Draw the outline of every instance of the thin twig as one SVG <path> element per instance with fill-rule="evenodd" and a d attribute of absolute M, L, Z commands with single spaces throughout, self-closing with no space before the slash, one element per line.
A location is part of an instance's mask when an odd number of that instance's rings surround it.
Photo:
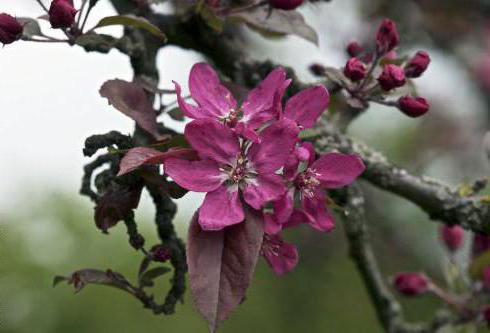
<path fill-rule="evenodd" d="M 49 11 L 47 7 L 43 4 L 41 0 L 36 0 L 36 1 L 42 8 L 46 13 L 49 13 Z"/>

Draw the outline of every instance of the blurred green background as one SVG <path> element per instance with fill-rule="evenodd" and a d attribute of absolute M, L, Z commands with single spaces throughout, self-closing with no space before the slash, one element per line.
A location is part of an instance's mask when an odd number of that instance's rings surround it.
<path fill-rule="evenodd" d="M 132 123 L 109 108 L 96 92 L 104 80 L 116 77 L 129 79 L 131 75 L 128 61 L 116 51 L 109 55 L 87 54 L 78 48 L 50 47 L 21 43 L 0 50 L 0 95 L 0 109 L 4 110 L 0 131 L 7 140 L 0 140 L 0 271 L 0 332 L 47 332 L 206 332 L 206 325 L 194 308 L 188 292 L 185 301 L 171 317 L 155 316 L 130 297 L 117 290 L 99 286 L 89 286 L 74 296 L 72 286 L 62 284 L 53 289 L 52 280 L 56 274 L 66 275 L 80 268 L 113 269 L 134 280 L 142 256 L 128 246 L 124 226 L 114 227 L 109 235 L 103 235 L 93 226 L 93 206 L 77 194 L 83 162 L 81 148 L 85 136 L 115 129 L 129 134 Z M 303 80 L 315 81 L 306 68 L 313 62 L 342 67 L 347 58 L 344 49 L 350 40 L 372 43 L 373 34 L 382 17 L 391 17 L 397 22 L 402 39 L 399 55 L 409 55 L 420 49 L 428 50 L 433 60 L 427 72 L 417 82 L 418 91 L 431 102 L 431 113 L 419 119 L 409 119 L 389 107 L 373 107 L 352 125 L 351 134 L 377 148 L 392 160 L 413 172 L 435 177 L 454 185 L 488 175 L 489 167 L 482 145 L 483 134 L 489 129 L 490 53 L 490 5 L 485 1 L 378 1 L 333 0 L 327 3 L 304 5 L 301 10 L 320 35 L 320 48 L 293 37 L 270 42 L 245 29 L 243 37 L 249 56 L 260 59 L 271 58 L 295 68 Z M 382 331 L 363 285 L 348 255 L 341 220 L 331 234 L 321 234 L 304 227 L 288 232 L 285 237 L 299 246 L 300 263 L 294 271 L 283 277 L 276 277 L 261 259 L 247 299 L 223 326 L 221 332 L 256 332 L 285 333 L 294 332 L 377 333 Z M 374 248 L 387 281 L 397 271 L 424 271 L 444 286 L 444 269 L 448 259 L 438 239 L 437 226 L 414 205 L 362 183 L 367 195 L 367 210 Z M 169 47 L 161 51 L 158 60 L 163 87 L 170 87 L 171 78 L 185 84 L 190 65 L 201 59 L 196 53 Z M 408 321 L 428 320 L 441 305 L 437 300 L 425 296 L 413 299 L 400 298 Z M 156 242 L 150 200 L 144 195 L 142 208 L 137 211 L 138 226 L 150 245 Z M 34 1 L 1 0 L 0 9 L 19 16 L 40 15 Z M 201 198 L 187 197 L 181 201 L 176 223 L 180 235 L 185 238 L 189 218 Z M 114 13 L 107 1 L 101 0 L 93 20 Z M 163 276 L 154 294 L 158 300 L 165 296 L 169 276 Z M 469 234 L 465 246 L 455 259 L 464 266 L 468 262 Z M 165 4 L 160 10 L 170 10 Z"/>
<path fill-rule="evenodd" d="M 127 295 L 117 290 L 101 286 L 88 286 L 75 296 L 72 287 L 63 283 L 52 288 L 53 275 L 66 274 L 80 268 L 111 268 L 134 280 L 142 256 L 128 246 L 124 226 L 114 228 L 109 235 L 103 235 L 93 227 L 91 208 L 83 199 L 74 199 L 60 193 L 48 192 L 45 198 L 28 206 L 21 205 L 10 214 L 3 217 L 1 251 L 2 272 L 0 282 L 2 332 L 206 332 L 206 325 L 195 310 L 188 292 L 184 305 L 178 306 L 176 314 L 171 316 L 155 316 Z M 310 332 L 381 332 L 361 281 L 349 259 L 341 227 L 329 235 L 316 233 L 305 227 L 296 230 L 288 238 L 297 242 L 301 252 L 301 261 L 296 270 L 283 277 L 276 277 L 261 259 L 247 299 L 222 327 L 222 332 L 297 332 L 302 330 Z M 377 253 L 384 253 L 382 265 L 387 275 L 399 269 L 421 269 L 414 258 L 386 242 L 375 241 Z M 427 297 L 407 301 L 408 318 L 417 319 L 429 318 L 438 303 Z M 149 245 L 155 240 L 150 214 L 137 218 Z M 155 293 L 156 299 L 164 297 L 169 276 L 163 276 Z M 180 234 L 185 237 L 186 221 L 178 221 Z"/>

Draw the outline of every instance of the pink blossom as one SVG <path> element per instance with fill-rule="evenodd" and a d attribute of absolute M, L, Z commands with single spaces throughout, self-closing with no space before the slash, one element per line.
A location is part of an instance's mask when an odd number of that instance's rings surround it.
<path fill-rule="evenodd" d="M 243 222 L 244 216 L 242 197 L 245 203 L 256 209 L 261 209 L 267 202 L 277 200 L 287 190 L 282 177 L 276 174 L 277 170 L 284 166 L 298 139 L 299 129 L 293 121 L 286 119 L 278 121 L 267 127 L 259 133 L 260 143 L 253 143 L 242 139 L 229 127 L 212 119 L 197 119 L 188 124 L 185 129 L 185 137 L 198 154 L 201 160 L 193 161 L 171 158 L 165 161 L 165 172 L 179 185 L 191 191 L 207 193 L 203 203 L 199 210 L 198 220 L 203 230 L 219 230 L 227 226 Z"/>
<path fill-rule="evenodd" d="M 285 274 L 289 272 L 295 268 L 298 262 L 299 258 L 298 252 L 296 246 L 285 242 L 283 240 L 279 235 L 267 235 L 266 233 L 262 244 L 261 253 L 270 267 L 276 274 L 281 275 Z"/>
<path fill-rule="evenodd" d="M 188 103 L 182 98 L 180 85 L 174 81 L 179 106 L 187 117 L 194 119 L 212 119 L 217 120 L 233 128 L 240 122 L 243 124 L 236 128 L 243 134 L 253 135 L 253 132 L 247 129 L 256 129 L 266 122 L 278 117 L 276 105 L 275 101 L 280 100 L 291 81 L 286 78 L 286 74 L 283 68 L 277 68 L 270 73 L 258 86 L 249 93 L 243 104 L 239 107 L 234 97 L 228 89 L 221 83 L 217 74 L 210 65 L 203 63 L 197 63 L 192 67 L 189 78 L 189 88 L 192 97 L 197 104 L 197 106 Z"/>
<path fill-rule="evenodd" d="M 291 155 L 284 170 L 284 176 L 289 180 L 288 189 L 283 196 L 273 203 L 274 213 L 265 213 L 265 231 L 270 234 L 275 234 L 285 227 L 305 222 L 320 231 L 330 231 L 335 225 L 334 218 L 326 207 L 326 195 L 323 189 L 333 189 L 345 186 L 351 183 L 364 171 L 365 167 L 361 159 L 354 155 L 348 155 L 337 153 L 326 154 L 315 160 L 315 153 L 313 147 L 310 143 L 306 143 L 300 148 L 306 150 L 308 154 L 303 153 Z M 295 197 L 300 200 L 300 207 L 294 208 Z M 298 171 L 300 166 L 304 165 L 303 171 Z M 303 155 L 303 161 L 297 157 Z"/>
<path fill-rule="evenodd" d="M 314 86 L 301 91 L 289 99 L 285 106 L 284 113 L 281 113 L 281 100 L 291 80 L 286 78 L 286 73 L 283 68 L 276 68 L 254 89 L 250 92 L 240 108 L 229 90 L 221 84 L 218 76 L 210 65 L 203 63 L 198 63 L 192 67 L 189 79 L 189 87 L 191 95 L 197 104 L 197 107 L 186 102 L 181 95 L 181 89 L 178 83 L 174 82 L 176 89 L 179 106 L 185 115 L 193 119 L 213 119 L 223 123 L 234 129 L 238 134 L 252 141 L 257 142 L 257 138 L 254 130 L 272 120 L 284 117 L 295 121 L 300 126 L 307 128 L 312 127 L 323 111 L 327 108 L 329 101 L 329 94 L 325 87 L 321 85 Z"/>

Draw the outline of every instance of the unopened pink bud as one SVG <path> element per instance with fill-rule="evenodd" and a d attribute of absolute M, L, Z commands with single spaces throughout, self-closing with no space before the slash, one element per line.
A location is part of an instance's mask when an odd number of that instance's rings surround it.
<path fill-rule="evenodd" d="M 23 27 L 15 18 L 10 15 L 5 13 L 0 13 L 0 43 L 5 44 L 10 44 L 18 40 L 22 37 Z"/>
<path fill-rule="evenodd" d="M 481 275 L 481 280 L 483 284 L 483 286 L 486 290 L 490 290 L 490 266 L 485 266 L 487 267 L 483 268 Z"/>
<path fill-rule="evenodd" d="M 396 25 L 392 20 L 388 19 L 384 19 L 378 29 L 376 37 L 377 52 L 380 54 L 384 54 L 390 51 L 394 48 L 399 44 L 399 35 L 397 30 Z"/>
<path fill-rule="evenodd" d="M 363 47 L 358 43 L 354 41 L 354 42 L 349 43 L 346 48 L 346 50 L 350 57 L 355 57 L 357 56 L 364 51 Z"/>
<path fill-rule="evenodd" d="M 269 0 L 269 2 L 270 6 L 277 9 L 288 10 L 293 10 L 303 4 L 304 0 Z"/>
<path fill-rule="evenodd" d="M 171 249 L 162 245 L 155 245 L 151 250 L 152 257 L 154 261 L 160 262 L 164 262 L 170 259 L 171 257 Z"/>
<path fill-rule="evenodd" d="M 464 229 L 457 225 L 451 226 L 447 226 L 445 225 L 440 228 L 440 233 L 441 239 L 450 251 L 455 251 L 459 249 L 463 245 L 464 237 Z"/>
<path fill-rule="evenodd" d="M 365 64 L 358 59 L 354 57 L 350 59 L 349 59 L 344 69 L 344 75 L 350 79 L 355 82 L 363 79 L 366 77 L 367 71 Z"/>
<path fill-rule="evenodd" d="M 398 273 L 395 277 L 393 282 L 396 290 L 402 294 L 408 296 L 414 296 L 422 294 L 427 292 L 429 284 L 429 280 L 424 274 L 415 272 L 406 272 L 402 273 Z"/>
<path fill-rule="evenodd" d="M 428 66 L 431 60 L 427 52 L 422 51 L 418 51 L 415 55 L 415 56 L 411 58 L 404 68 L 406 77 L 412 78 L 416 78 L 421 76 L 424 73 Z"/>
<path fill-rule="evenodd" d="M 74 8 L 72 0 L 53 0 L 50 7 L 49 12 L 49 20 L 51 24 L 52 28 L 67 28 L 71 27 L 74 23 L 77 10 Z"/>
<path fill-rule="evenodd" d="M 425 98 L 419 97 L 403 96 L 398 101 L 398 106 L 401 111 L 405 114 L 410 117 L 417 117 L 421 116 L 426 113 L 429 109 L 429 105 Z"/>
<path fill-rule="evenodd" d="M 400 87 L 404 85 L 406 81 L 404 72 L 402 68 L 396 65 L 392 64 L 384 65 L 383 71 L 378 78 L 378 82 L 383 90 L 388 91 Z"/>

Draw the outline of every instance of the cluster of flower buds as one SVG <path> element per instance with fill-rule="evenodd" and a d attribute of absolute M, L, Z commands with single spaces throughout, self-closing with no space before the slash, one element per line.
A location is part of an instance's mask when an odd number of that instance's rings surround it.
<path fill-rule="evenodd" d="M 0 13 L 0 43 L 5 44 L 10 44 L 18 40 L 22 37 L 23 29 L 23 25 L 15 18 L 10 15 L 5 13 Z"/>
<path fill-rule="evenodd" d="M 72 27 L 75 21 L 75 17 L 78 11 L 74 7 L 73 0 L 53 0 L 50 6 L 48 16 L 49 14 L 49 21 L 53 29 L 54 28 L 68 28 Z"/>
<path fill-rule="evenodd" d="M 240 223 L 244 223 L 246 207 L 259 211 L 264 218 L 266 235 L 262 248 L 262 254 L 276 273 L 282 274 L 294 268 L 298 258 L 296 248 L 292 245 L 285 243 L 279 235 L 282 229 L 305 223 L 320 231 L 330 231 L 334 225 L 333 215 L 325 207 L 326 199 L 324 189 L 338 188 L 350 184 L 364 171 L 364 164 L 357 156 L 332 153 L 317 157 L 311 144 L 301 142 L 298 136 L 301 130 L 312 127 L 329 104 L 329 93 L 323 85 L 317 85 L 299 92 L 282 105 L 282 97 L 291 80 L 287 78 L 284 69 L 276 67 L 248 96 L 240 107 L 231 93 L 220 81 L 216 72 L 208 64 L 200 63 L 193 66 L 189 79 L 189 88 L 196 105 L 188 104 L 182 96 L 180 84 L 174 82 L 179 106 L 185 115 L 193 120 L 185 126 L 184 135 L 191 146 L 197 153 L 198 159 L 186 158 L 168 158 L 164 164 L 165 173 L 181 186 L 190 191 L 207 193 L 198 213 L 198 222 L 203 230 L 211 231 L 218 230 Z"/>
<path fill-rule="evenodd" d="M 384 19 L 377 31 L 375 47 L 371 50 L 365 48 L 355 41 L 348 44 L 346 50 L 350 57 L 344 67 L 343 74 L 347 79 L 341 83 L 353 98 L 360 101 L 363 106 L 371 101 L 390 106 L 395 106 L 408 116 L 413 117 L 418 117 L 426 113 L 429 109 L 429 105 L 425 98 L 408 95 L 404 96 L 395 101 L 386 100 L 388 94 L 398 88 L 404 87 L 408 80 L 420 77 L 427 68 L 430 62 L 430 57 L 425 51 L 419 51 L 403 65 L 399 65 L 400 61 L 397 57 L 395 50 L 399 43 L 400 39 L 395 23 L 388 19 Z M 320 70 L 321 66 L 317 65 L 310 68 L 315 75 L 324 75 L 324 71 Z"/>

